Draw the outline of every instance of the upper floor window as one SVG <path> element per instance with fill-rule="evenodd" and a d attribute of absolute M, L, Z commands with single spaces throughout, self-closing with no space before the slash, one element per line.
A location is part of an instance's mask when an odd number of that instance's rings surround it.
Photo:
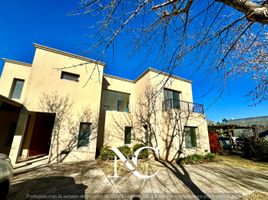
<path fill-rule="evenodd" d="M 64 79 L 73 81 L 78 82 L 80 77 L 80 75 L 79 74 L 69 73 L 71 72 L 66 72 L 62 71 L 61 74 L 61 79 Z"/>
<path fill-rule="evenodd" d="M 81 122 L 80 125 L 78 138 L 78 142 L 77 146 L 78 148 L 81 147 L 87 147 L 89 145 L 89 141 L 91 132 L 91 125 L 93 124 L 85 122 Z"/>
<path fill-rule="evenodd" d="M 163 103 L 164 110 L 166 110 L 174 108 L 179 109 L 180 107 L 180 100 L 179 96 L 180 92 L 178 91 L 173 90 L 169 89 L 166 89 L 165 87 L 164 92 L 164 105 Z"/>
<path fill-rule="evenodd" d="M 120 100 L 117 100 L 117 111 L 124 111 L 124 101 Z"/>
<path fill-rule="evenodd" d="M 15 99 L 20 99 L 24 83 L 24 80 L 20 79 L 14 79 L 13 82 L 10 93 L 9 97 Z"/>
<path fill-rule="evenodd" d="M 184 131 L 185 141 L 186 148 L 190 148 L 197 147 L 197 142 L 196 129 L 198 128 L 194 127 L 186 127 L 188 126 L 184 127 Z"/>

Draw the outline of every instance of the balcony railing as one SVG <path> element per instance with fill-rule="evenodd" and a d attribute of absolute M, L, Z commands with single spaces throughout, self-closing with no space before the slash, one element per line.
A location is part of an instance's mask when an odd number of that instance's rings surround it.
<path fill-rule="evenodd" d="M 182 110 L 190 112 L 200 113 L 204 114 L 204 111 L 203 106 L 204 105 L 195 103 L 184 101 L 183 101 L 175 99 L 166 99 L 168 100 L 164 100 L 162 106 L 163 106 L 163 110 L 176 109 Z"/>
<path fill-rule="evenodd" d="M 120 108 L 120 109 L 117 107 L 110 106 L 106 105 L 102 105 L 102 108 L 107 111 L 112 111 L 125 112 L 129 112 L 129 108 L 127 107 Z"/>

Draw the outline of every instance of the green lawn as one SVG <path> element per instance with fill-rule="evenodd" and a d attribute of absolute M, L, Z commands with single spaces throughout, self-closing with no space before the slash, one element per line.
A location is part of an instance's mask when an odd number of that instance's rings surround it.
<path fill-rule="evenodd" d="M 231 155 L 225 156 L 221 155 L 217 155 L 216 157 L 216 161 L 218 161 L 220 163 L 236 167 L 242 167 L 247 169 L 256 170 L 267 170 L 268 172 L 268 163 L 260 162 L 258 162 L 242 158 L 239 156 Z"/>

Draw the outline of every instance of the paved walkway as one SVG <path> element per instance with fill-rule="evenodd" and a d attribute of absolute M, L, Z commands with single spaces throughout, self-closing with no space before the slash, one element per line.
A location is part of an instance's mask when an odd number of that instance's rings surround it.
<path fill-rule="evenodd" d="M 129 172 L 124 173 L 118 178 L 113 177 L 113 173 L 112 165 L 108 170 L 95 161 L 85 161 L 87 162 L 65 163 L 51 164 L 24 171 L 20 170 L 14 176 L 9 196 L 9 199 L 106 199 L 173 199 L 237 199 L 243 195 L 256 191 L 268 192 L 268 170 L 256 171 L 238 167 L 234 167 L 218 163 L 213 163 L 198 165 L 192 165 L 181 168 L 176 165 L 158 166 L 159 172 L 155 177 L 147 179 L 142 179 L 135 176 Z"/>

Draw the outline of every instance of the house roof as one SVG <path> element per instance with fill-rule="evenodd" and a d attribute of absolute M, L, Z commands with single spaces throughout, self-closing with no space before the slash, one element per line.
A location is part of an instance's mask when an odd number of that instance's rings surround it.
<path fill-rule="evenodd" d="M 136 79 L 132 80 L 120 77 L 108 74 L 104 74 L 104 76 L 117 79 L 124 81 L 129 81 L 127 82 L 135 83 L 139 80 L 149 72 L 154 72 L 161 75 L 161 74 L 165 76 L 166 76 L 179 80 L 184 81 L 190 83 L 192 83 L 192 81 L 187 79 L 181 78 L 181 77 L 170 74 L 167 73 L 150 67 L 149 68 L 145 70 L 142 74 L 137 77 Z"/>
<path fill-rule="evenodd" d="M 33 66 L 32 65 L 32 64 L 24 62 L 14 60 L 5 58 L 3 58 L 1 59 L 5 62 L 16 64 L 17 64 L 29 67 Z"/>
<path fill-rule="evenodd" d="M 34 42 L 34 47 L 37 48 L 52 52 L 63 55 L 78 59 L 88 62 L 98 64 L 103 66 L 107 65 L 103 62 L 99 61 L 85 57 L 83 57 L 83 56 L 71 53 L 57 49 L 49 47 L 35 43 Z"/>
<path fill-rule="evenodd" d="M 102 74 L 106 77 L 112 78 L 120 80 L 129 82 L 134 83 L 134 81 L 132 80 L 120 77 L 108 74 L 104 74 L 106 73 Z"/>
<path fill-rule="evenodd" d="M 190 83 L 193 81 L 173 75 L 150 67 L 147 69 L 140 75 L 134 80 L 127 79 L 125 78 L 112 75 L 108 74 L 105 74 L 103 75 L 108 77 L 130 82 L 135 83 L 139 80 L 149 72 L 151 71 L 152 72 L 172 78 Z M 63 55 L 78 59 L 83 60 L 87 62 L 94 63 L 104 66 L 107 65 L 103 62 L 99 61 L 85 57 L 75 54 L 60 50 L 42 45 L 35 43 L 34 42 L 34 47 L 37 48 L 52 52 Z M 6 62 L 18 64 L 30 67 L 33 65 L 28 63 L 13 60 L 4 58 L 2 59 Z"/>
<path fill-rule="evenodd" d="M 158 70 L 154 68 L 152 68 L 150 67 L 146 70 L 139 76 L 133 81 L 136 82 L 149 72 L 152 71 L 150 72 L 154 72 L 161 75 L 168 76 L 168 77 L 183 81 L 190 83 L 192 83 L 192 81 L 184 78 L 178 77 L 180 76 L 173 75 L 169 73 L 163 72 L 165 71 Z"/>

